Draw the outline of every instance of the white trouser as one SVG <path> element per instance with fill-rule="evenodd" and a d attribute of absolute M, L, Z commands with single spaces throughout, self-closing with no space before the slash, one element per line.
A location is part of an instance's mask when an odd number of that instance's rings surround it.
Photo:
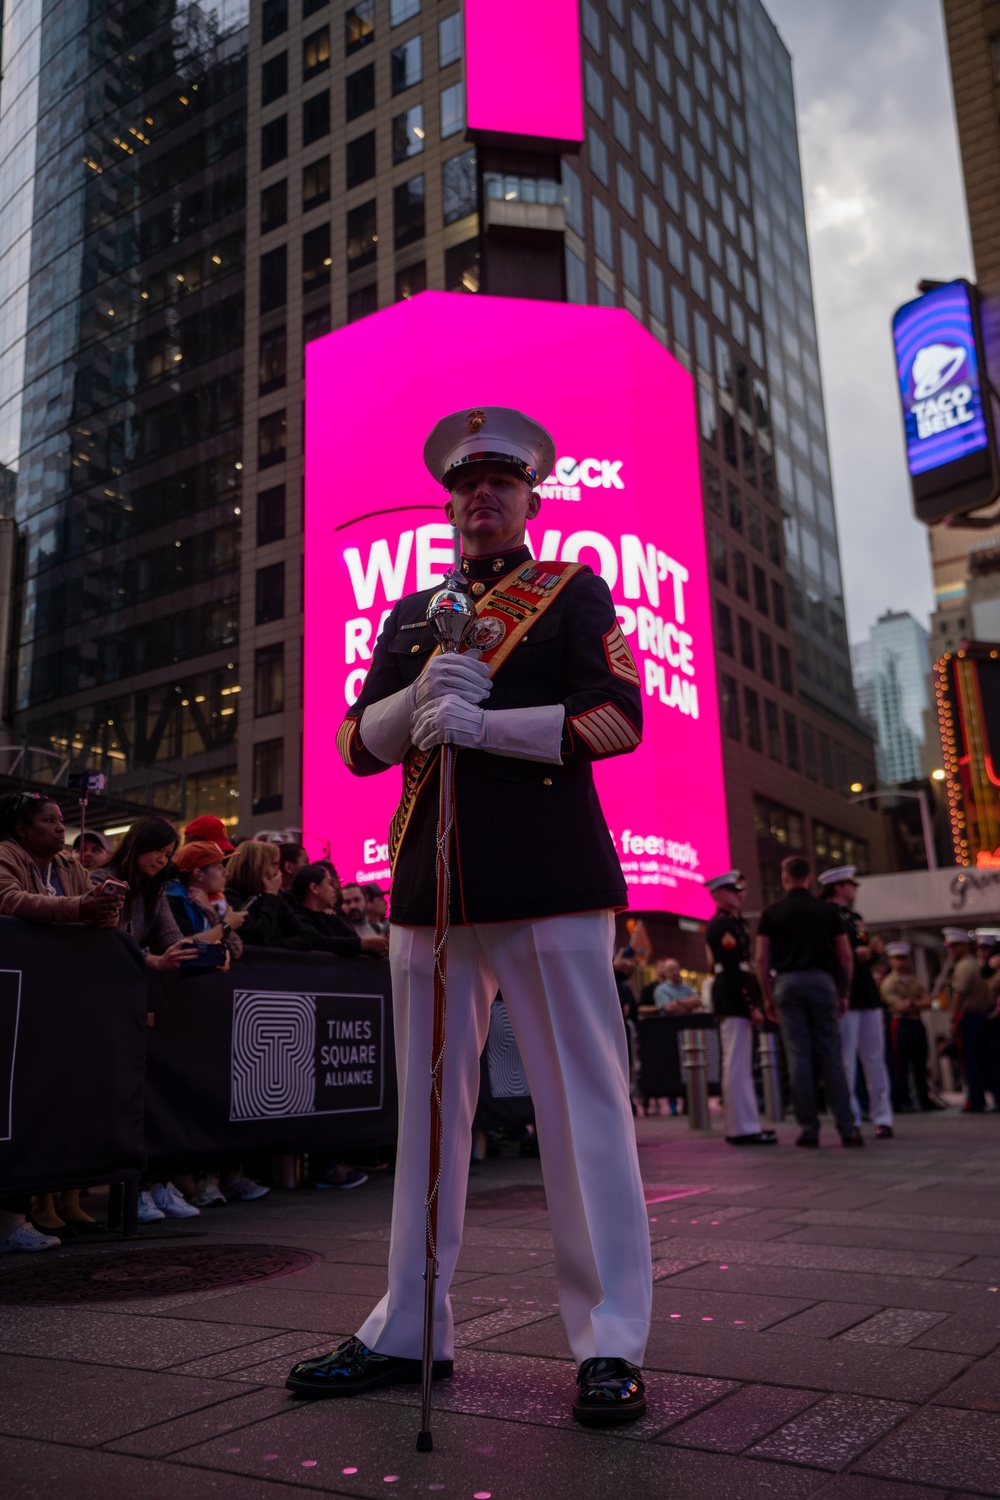
<path fill-rule="evenodd" d="M 855 1091 L 856 1057 L 860 1058 L 869 1098 L 870 1116 L 873 1124 L 892 1126 L 893 1120 L 889 1080 L 885 1060 L 885 1041 L 882 1009 L 849 1010 L 840 1020 L 842 1058 L 851 1096 L 851 1108 L 856 1126 L 861 1124 L 861 1111 Z"/>
<path fill-rule="evenodd" d="M 454 1329 L 449 1289 L 461 1245 L 471 1146 L 471 1126 L 479 1091 L 479 1058 L 486 1041 L 492 1000 L 501 989 L 531 1090 L 554 1245 L 560 1312 L 576 1363 L 594 1356 L 620 1357 L 641 1365 L 649 1330 L 652 1282 L 649 1235 L 629 1096 L 626 1036 L 611 966 L 614 923 L 610 910 L 594 913 L 452 928 L 448 940 L 446 1041 L 443 1070 L 443 1143 L 437 1244 L 440 1273 L 436 1302 L 434 1358 L 453 1358 Z M 397 1357 L 419 1358 L 422 1350 L 432 1002 L 432 929 L 393 925 L 390 946 L 399 1091 L 399 1134 L 388 1272 L 389 1289 L 357 1333 L 366 1346 Z"/>
<path fill-rule="evenodd" d="M 753 1079 L 753 1059 L 754 1029 L 749 1019 L 737 1016 L 720 1017 L 720 1035 L 722 1054 L 722 1088 L 726 1137 L 755 1134 L 762 1131 Z"/>

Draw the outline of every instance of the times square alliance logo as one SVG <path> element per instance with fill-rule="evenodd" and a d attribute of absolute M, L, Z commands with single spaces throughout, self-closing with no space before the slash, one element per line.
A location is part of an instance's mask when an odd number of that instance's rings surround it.
<path fill-rule="evenodd" d="M 928 438 L 972 421 L 975 415 L 971 407 L 973 396 L 971 384 L 962 382 L 949 388 L 966 362 L 968 352 L 962 347 L 937 343 L 922 347 L 915 356 L 911 369 L 913 392 L 911 410 L 916 422 L 918 439 Z"/>

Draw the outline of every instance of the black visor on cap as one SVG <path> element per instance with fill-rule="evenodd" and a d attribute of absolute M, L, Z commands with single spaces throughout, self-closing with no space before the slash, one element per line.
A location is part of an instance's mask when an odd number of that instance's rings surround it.
<path fill-rule="evenodd" d="M 472 465 L 479 464 L 491 465 L 511 469 L 530 484 L 534 485 L 538 472 L 523 459 L 514 455 L 497 452 L 483 451 L 466 455 L 451 465 L 442 478 L 443 485 L 450 491 L 465 469 Z"/>

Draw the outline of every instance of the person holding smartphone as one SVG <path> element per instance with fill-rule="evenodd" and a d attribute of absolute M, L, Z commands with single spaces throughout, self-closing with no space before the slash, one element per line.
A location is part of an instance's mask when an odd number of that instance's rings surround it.
<path fill-rule="evenodd" d="M 196 945 L 181 932 L 172 914 L 165 895 L 171 861 L 179 841 L 178 831 L 165 818 L 150 815 L 141 817 L 131 825 L 111 859 L 98 870 L 90 872 L 98 890 L 104 889 L 121 891 L 118 925 L 128 932 L 142 950 L 148 967 L 158 970 L 174 970 L 198 957 Z"/>

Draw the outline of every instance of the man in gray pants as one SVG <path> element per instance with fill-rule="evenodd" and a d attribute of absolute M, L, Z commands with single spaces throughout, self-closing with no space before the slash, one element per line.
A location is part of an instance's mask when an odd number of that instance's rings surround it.
<path fill-rule="evenodd" d="M 794 855 L 781 862 L 782 885 L 787 894 L 763 911 L 757 928 L 756 957 L 768 1017 L 780 1025 L 790 1077 L 794 1111 L 801 1130 L 796 1146 L 819 1147 L 819 1124 L 812 1056 L 818 1057 L 827 1103 L 845 1147 L 860 1147 L 865 1143 L 853 1119 L 849 1087 L 843 1065 L 838 1020 L 846 1010 L 854 961 L 849 939 L 833 907 L 809 893 L 811 873 L 807 860 Z"/>

